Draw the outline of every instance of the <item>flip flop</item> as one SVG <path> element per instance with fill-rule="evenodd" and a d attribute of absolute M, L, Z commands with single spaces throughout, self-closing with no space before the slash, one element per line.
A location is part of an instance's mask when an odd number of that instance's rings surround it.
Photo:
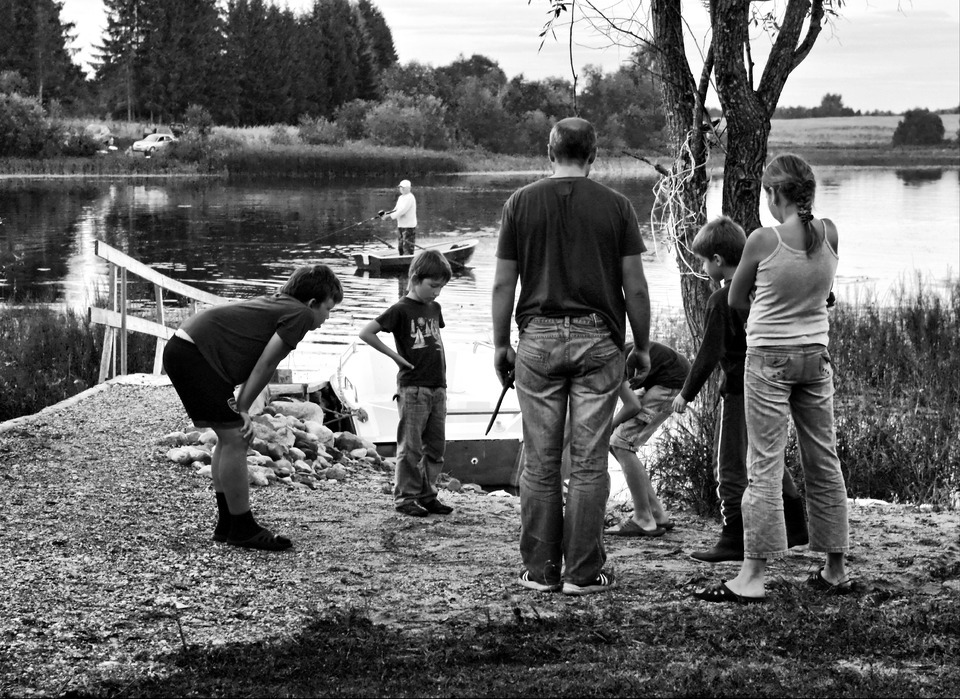
<path fill-rule="evenodd" d="M 829 595 L 846 595 L 854 592 L 853 583 L 848 579 L 835 584 L 828 581 L 823 577 L 823 566 L 818 571 L 811 573 L 807 581 L 808 585 L 817 591 L 825 593 Z"/>
<path fill-rule="evenodd" d="M 656 526 L 659 528 L 661 528 L 668 532 L 673 530 L 676 525 L 672 520 L 662 523 L 657 521 Z"/>
<path fill-rule="evenodd" d="M 632 537 L 647 537 L 654 538 L 663 536 L 667 531 L 662 527 L 657 525 L 654 529 L 648 530 L 643 528 L 631 519 L 627 519 L 616 529 L 608 529 L 603 533 L 615 536 Z"/>
<path fill-rule="evenodd" d="M 720 582 L 693 593 L 694 597 L 703 601 L 718 603 L 731 602 L 742 604 L 753 604 L 764 603 L 766 600 L 766 596 L 758 597 L 739 595 L 731 590 L 726 584 L 726 580 L 721 580 Z"/>

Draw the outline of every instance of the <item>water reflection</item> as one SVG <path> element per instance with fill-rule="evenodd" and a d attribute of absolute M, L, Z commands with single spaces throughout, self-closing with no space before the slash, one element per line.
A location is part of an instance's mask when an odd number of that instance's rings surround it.
<path fill-rule="evenodd" d="M 395 241 L 395 222 L 375 219 L 376 211 L 393 206 L 396 194 L 393 181 L 352 181 L 347 184 L 272 182 L 226 182 L 218 180 L 80 181 L 9 180 L 0 183 L 0 293 L 5 300 L 44 297 L 83 310 L 97 294 L 105 294 L 106 264 L 93 255 L 94 241 L 100 239 L 175 279 L 222 296 L 245 297 L 279 286 L 300 263 L 329 263 L 344 283 L 347 298 L 312 344 L 329 354 L 354 338 L 360 327 L 406 292 L 406 279 L 356 271 L 351 254 Z M 841 233 L 838 293 L 843 299 L 870 289 L 881 297 L 919 272 L 929 280 L 955 279 L 960 262 L 960 194 L 955 177 L 940 171 L 819 168 L 816 213 L 834 219 Z M 456 273 L 440 298 L 448 324 L 444 339 L 490 340 L 489 307 L 497 233 L 503 203 L 513 190 L 542 176 L 538 172 L 506 175 L 438 176 L 413 183 L 420 214 L 418 242 L 426 244 L 470 237 L 479 241 L 468 271 Z M 607 183 L 628 195 L 637 210 L 649 251 L 644 260 L 655 313 L 675 313 L 681 306 L 675 251 L 663 239 L 654 239 L 649 223 L 655 179 L 632 179 Z M 708 192 L 708 216 L 719 214 L 722 181 L 714 177 Z M 768 213 L 761 207 L 761 221 L 773 225 Z"/>
<path fill-rule="evenodd" d="M 943 175 L 943 170 L 938 168 L 915 168 L 911 169 L 899 169 L 895 170 L 896 177 L 908 185 L 919 185 L 940 180 Z"/>

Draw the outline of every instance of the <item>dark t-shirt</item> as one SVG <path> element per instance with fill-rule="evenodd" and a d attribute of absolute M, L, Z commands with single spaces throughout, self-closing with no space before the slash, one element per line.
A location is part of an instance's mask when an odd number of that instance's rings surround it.
<path fill-rule="evenodd" d="M 516 310 L 517 322 L 521 332 L 532 317 L 540 316 L 554 317 L 598 314 L 607 322 L 616 345 L 623 347 L 625 336 L 625 302 L 622 287 L 622 258 L 645 252 L 634 207 L 624 195 L 585 177 L 544 178 L 514 192 L 504 205 L 496 255 L 500 259 L 517 261 L 521 287 Z"/>
<path fill-rule="evenodd" d="M 680 389 L 684 384 L 690 370 L 690 364 L 688 360 L 672 348 L 657 342 L 650 342 L 650 351 L 651 368 L 641 387 L 648 390 L 654 386 L 660 386 L 672 389 Z M 625 366 L 625 379 L 629 380 L 636 375 L 636 368 L 629 360 Z M 633 343 L 628 343 L 623 351 L 628 358 L 633 348 Z"/>
<path fill-rule="evenodd" d="M 315 320 L 313 311 L 304 303 L 289 295 L 277 293 L 248 300 L 211 307 L 187 319 L 181 326 L 194 342 L 200 352 L 221 377 L 234 386 L 243 383 L 247 380 L 271 337 L 276 334 L 293 349 L 313 327 Z"/>
<path fill-rule="evenodd" d="M 745 356 L 747 344 L 744 318 L 740 312 L 730 307 L 728 302 L 729 282 L 711 295 L 707 302 L 704 332 L 699 351 L 694 361 L 690 374 L 681 391 L 683 398 L 689 402 L 695 398 L 715 368 L 719 364 L 723 373 L 720 389 L 721 393 L 729 395 L 742 395 L 743 389 Z"/>
<path fill-rule="evenodd" d="M 382 330 L 393 333 L 398 354 L 414 365 L 414 369 L 401 369 L 398 373 L 398 386 L 417 386 L 431 388 L 446 387 L 446 374 L 445 353 L 439 329 L 445 327 L 439 303 L 434 302 L 424 303 L 404 297 L 376 319 Z"/>

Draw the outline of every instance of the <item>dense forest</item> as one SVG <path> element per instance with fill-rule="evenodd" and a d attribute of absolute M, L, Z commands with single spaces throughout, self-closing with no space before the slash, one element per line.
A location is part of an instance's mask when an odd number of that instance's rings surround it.
<path fill-rule="evenodd" d="M 369 0 L 316 0 L 309 11 L 299 14 L 265 0 L 230 0 L 225 5 L 214 0 L 104 0 L 108 24 L 96 49 L 95 74 L 88 79 L 69 56 L 73 25 L 61 21 L 59 0 L 0 0 L 0 91 L 16 89 L 38 100 L 51 113 L 164 123 L 183 120 L 190 106 L 204 109 L 216 124 L 240 126 L 305 123 L 321 134 L 335 124 L 336 138 L 368 138 L 377 143 L 435 148 L 480 147 L 495 152 L 539 152 L 551 123 L 575 110 L 598 123 L 610 146 L 643 147 L 657 142 L 664 124 L 659 93 L 643 56 L 611 75 L 589 65 L 582 69 L 577 97 L 569 80 L 555 78 L 532 82 L 521 75 L 509 79 L 495 61 L 479 54 L 438 67 L 398 61 L 391 32 L 378 8 Z"/>

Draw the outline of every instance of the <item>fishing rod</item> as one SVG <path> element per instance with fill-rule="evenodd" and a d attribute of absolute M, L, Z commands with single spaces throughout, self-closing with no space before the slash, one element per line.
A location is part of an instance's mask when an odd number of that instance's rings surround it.
<path fill-rule="evenodd" d="M 367 223 L 381 217 L 377 214 L 370 218 L 362 220 L 331 232 L 305 243 L 299 243 L 297 247 L 302 247 L 311 246 L 327 238 L 355 227 Z"/>

